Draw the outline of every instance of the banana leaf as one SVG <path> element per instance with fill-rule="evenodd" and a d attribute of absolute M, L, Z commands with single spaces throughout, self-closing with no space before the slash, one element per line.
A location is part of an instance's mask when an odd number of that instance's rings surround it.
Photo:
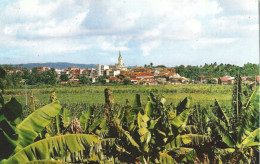
<path fill-rule="evenodd" d="M 164 152 L 159 152 L 159 156 L 160 164 L 170 164 L 168 163 L 173 164 L 177 164 L 177 162 L 168 154 L 166 153 L 168 152 L 162 151 Z"/>
<path fill-rule="evenodd" d="M 126 137 L 129 142 L 140 151 L 140 148 L 138 147 L 140 147 L 130 134 L 129 132 L 125 130 L 118 124 L 119 122 L 119 120 L 115 119 L 114 122 L 114 124 L 116 128 L 119 133 L 120 134 Z"/>
<path fill-rule="evenodd" d="M 5 133 L 5 131 L 0 128 L 0 146 L 1 144 L 0 153 L 0 159 L 4 159 L 9 157 L 15 150 L 17 147 L 17 142 L 8 136 L 9 135 Z"/>
<path fill-rule="evenodd" d="M 21 118 L 22 112 L 22 106 L 13 96 L 10 101 L 3 106 L 0 112 L 0 116 L 1 115 L 3 114 L 7 120 L 16 124 L 19 124 L 21 121 L 20 116 Z"/>
<path fill-rule="evenodd" d="M 142 110 L 141 99 L 139 94 L 136 94 L 133 105 L 134 112 L 136 112 L 136 114 L 140 111 Z"/>
<path fill-rule="evenodd" d="M 85 150 L 89 150 L 93 148 L 95 145 L 99 143 L 99 137 L 94 135 L 82 134 L 71 134 L 67 135 L 64 135 L 47 138 L 36 142 L 27 146 L 12 156 L 8 159 L 3 161 L 3 164 L 7 164 L 20 163 L 21 161 L 24 163 L 31 161 L 38 160 L 46 159 L 49 160 L 58 158 L 59 159 L 63 161 L 69 160 L 68 156 L 70 156 L 71 157 L 72 161 L 70 162 L 74 162 L 73 158 L 70 155 L 73 153 Z M 81 155 L 80 153 L 78 159 L 82 159 Z M 90 156 L 92 152 L 89 152 L 88 156 Z"/>
<path fill-rule="evenodd" d="M 222 139 L 229 147 L 233 147 L 234 146 L 236 142 L 235 141 L 230 134 L 227 127 L 225 123 L 217 117 L 216 117 L 211 111 L 208 115 L 213 124 L 214 124 L 215 128 L 219 134 L 222 138 Z"/>
<path fill-rule="evenodd" d="M 226 113 L 222 108 L 217 100 L 215 98 L 215 106 L 217 109 L 217 117 L 221 119 L 223 121 L 229 126 L 230 126 L 229 118 L 228 117 Z M 223 119 L 224 117 L 224 121 Z"/>
<path fill-rule="evenodd" d="M 72 119 L 70 111 L 66 108 L 62 108 L 62 121 L 64 125 L 64 127 L 66 127 L 71 123 Z"/>
<path fill-rule="evenodd" d="M 197 145 L 197 146 L 206 144 L 211 142 L 212 140 L 210 136 L 197 134 L 187 134 L 183 135 L 178 135 L 176 138 L 166 145 L 166 150 L 172 150 L 176 148 L 178 148 L 182 146 L 192 145 L 193 146 Z"/>
<path fill-rule="evenodd" d="M 88 112 L 81 115 L 79 119 L 81 125 L 84 131 L 86 131 L 88 127 L 88 123 L 90 118 L 93 114 L 93 109 L 94 108 L 90 107 L 88 108 Z"/>
<path fill-rule="evenodd" d="M 184 128 L 188 120 L 188 118 L 190 114 L 190 110 L 188 109 L 187 109 L 185 110 L 180 114 L 174 118 L 171 122 L 171 126 L 172 125 L 178 129 L 183 126 Z"/>
<path fill-rule="evenodd" d="M 145 114 L 149 116 L 151 116 L 151 115 L 153 112 L 153 103 L 150 101 L 148 101 L 146 105 L 144 110 L 144 114 Z"/>
<path fill-rule="evenodd" d="M 89 133 L 96 129 L 102 122 L 102 121 L 106 119 L 105 117 L 101 117 L 98 119 L 94 120 L 94 121 L 88 129 L 88 131 Z"/>
<path fill-rule="evenodd" d="M 257 129 L 252 132 L 251 132 L 249 136 L 245 138 L 241 144 L 237 145 L 238 148 L 245 148 L 249 146 L 250 144 L 254 142 L 255 144 L 255 139 L 258 138 L 259 140 L 259 132 L 260 128 L 257 128 Z M 260 146 L 259 144 L 258 142 L 258 146 Z"/>
<path fill-rule="evenodd" d="M 52 120 L 60 111 L 61 110 L 61 106 L 58 101 L 56 101 L 41 108 L 37 110 L 31 114 L 20 123 L 17 127 L 17 131 L 18 135 L 19 135 L 18 140 L 20 146 L 24 147 L 34 142 L 35 139 L 38 135 Z"/>
<path fill-rule="evenodd" d="M 60 161 L 52 160 L 37 160 L 28 162 L 24 163 L 26 164 L 70 164 L 65 162 Z"/>
<path fill-rule="evenodd" d="M 176 108 L 177 112 L 177 116 L 178 115 L 184 111 L 188 106 L 189 105 L 188 102 L 188 98 L 187 97 L 185 98 L 178 104 Z"/>

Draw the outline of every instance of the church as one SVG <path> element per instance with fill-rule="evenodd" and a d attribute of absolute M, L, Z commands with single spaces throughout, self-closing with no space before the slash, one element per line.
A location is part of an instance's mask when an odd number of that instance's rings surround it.
<path fill-rule="evenodd" d="M 115 68 L 120 70 L 127 71 L 127 68 L 124 64 L 120 50 L 119 53 L 118 62 L 119 63 L 115 64 Z"/>

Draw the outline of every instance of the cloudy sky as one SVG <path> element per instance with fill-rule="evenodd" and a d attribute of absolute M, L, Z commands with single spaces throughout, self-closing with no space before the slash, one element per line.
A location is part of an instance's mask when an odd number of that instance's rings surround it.
<path fill-rule="evenodd" d="M 259 59 L 258 20 L 258 0 L 141 0 L 29 0 L 0 0 L 0 64 L 10 64 L 44 62 L 69 62 L 87 64 L 114 64 L 117 60 L 119 50 L 121 50 L 125 64 L 129 66 L 147 64 L 151 62 L 155 65 L 162 64 L 169 66 L 184 65 L 201 65 L 205 63 L 226 63 L 242 65 L 248 62 L 258 63 Z"/>

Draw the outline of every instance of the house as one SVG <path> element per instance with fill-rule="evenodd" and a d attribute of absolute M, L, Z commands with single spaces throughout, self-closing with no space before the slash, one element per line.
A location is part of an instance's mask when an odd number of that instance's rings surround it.
<path fill-rule="evenodd" d="M 167 81 L 167 79 L 163 77 L 159 77 L 158 79 L 157 77 L 157 82 L 160 83 L 166 83 Z"/>
<path fill-rule="evenodd" d="M 114 76 L 110 77 L 109 78 L 109 82 L 118 82 L 120 80 L 116 77 L 112 77 Z"/>
<path fill-rule="evenodd" d="M 131 70 L 134 72 L 146 72 L 147 70 L 147 69 L 143 67 L 139 67 L 137 66 Z"/>
<path fill-rule="evenodd" d="M 233 85 L 235 81 L 235 78 L 234 77 L 230 77 L 228 80 L 228 83 L 229 85 Z"/>
<path fill-rule="evenodd" d="M 154 75 L 148 72 L 134 72 L 130 74 L 130 78 L 134 78 L 149 79 L 153 79 L 154 77 Z"/>
<path fill-rule="evenodd" d="M 74 67 L 68 67 L 68 70 L 72 70 L 71 71 L 75 70 L 79 70 L 79 67 L 72 66 Z"/>
<path fill-rule="evenodd" d="M 200 84 L 206 84 L 207 83 L 207 79 L 211 79 L 214 77 L 210 75 L 208 76 L 199 76 L 198 79 Z"/>
<path fill-rule="evenodd" d="M 230 79 L 231 78 L 232 80 L 231 76 L 223 76 L 225 77 L 220 77 L 218 81 L 219 84 L 223 85 L 227 85 L 228 83 L 228 79 Z M 229 82 L 230 83 L 233 81 Z"/>
<path fill-rule="evenodd" d="M 37 67 L 37 72 L 42 72 L 50 70 L 50 67 L 46 67 L 44 66 L 42 67 Z"/>

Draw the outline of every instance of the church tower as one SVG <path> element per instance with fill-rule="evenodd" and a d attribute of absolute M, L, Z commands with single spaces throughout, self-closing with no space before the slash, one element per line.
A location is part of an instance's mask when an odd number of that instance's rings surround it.
<path fill-rule="evenodd" d="M 119 52 L 118 63 L 114 66 L 118 69 L 123 70 L 127 70 L 127 67 L 125 67 L 122 57 L 120 49 Z"/>
<path fill-rule="evenodd" d="M 119 67 L 124 67 L 124 63 L 122 57 L 120 50 L 119 51 L 118 64 Z"/>

